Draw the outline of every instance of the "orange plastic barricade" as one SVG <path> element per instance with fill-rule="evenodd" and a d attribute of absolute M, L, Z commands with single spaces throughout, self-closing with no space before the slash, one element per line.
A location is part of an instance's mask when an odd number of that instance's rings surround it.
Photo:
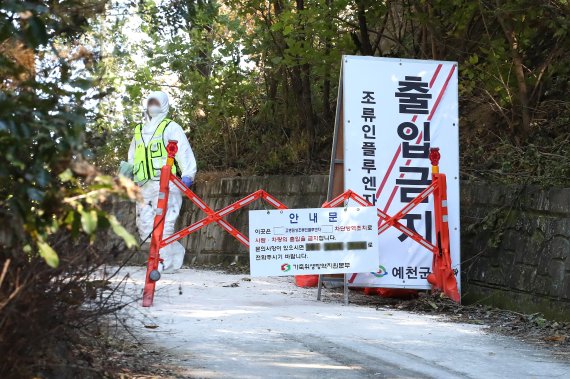
<path fill-rule="evenodd" d="M 295 284 L 299 287 L 308 288 L 313 287 L 317 287 L 319 278 L 319 275 L 296 275 L 295 278 Z"/>
<path fill-rule="evenodd" d="M 159 194 L 151 241 L 143 294 L 143 307 L 150 307 L 153 302 L 156 282 L 160 279 L 159 264 L 161 262 L 160 249 L 210 224 L 215 222 L 245 246 L 249 248 L 249 239 L 225 220 L 223 218 L 235 211 L 259 199 L 278 209 L 288 209 L 285 205 L 263 190 L 259 190 L 228 206 L 216 211 L 212 209 L 191 190 L 185 186 L 179 178 L 171 174 L 171 169 L 178 149 L 176 141 L 169 141 L 166 148 L 168 155 L 166 165 L 161 169 Z M 459 294 L 454 274 L 451 268 L 449 233 L 447 219 L 446 179 L 444 174 L 440 174 L 438 168 L 439 156 L 438 149 L 431 149 L 430 158 L 432 165 L 432 183 L 410 203 L 394 216 L 389 216 L 378 209 L 378 215 L 380 219 L 378 233 L 379 235 L 390 227 L 394 227 L 404 233 L 434 254 L 432 272 L 428 277 L 429 282 L 435 290 L 440 290 L 455 301 L 459 301 Z M 169 186 L 171 182 L 207 215 L 206 217 L 163 239 L 164 226 L 163 222 L 166 212 L 169 195 Z M 435 200 L 435 210 L 437 246 L 426 240 L 420 235 L 403 225 L 398 221 L 428 196 L 433 193 Z M 352 191 L 348 190 L 334 199 L 323 204 L 323 208 L 335 207 L 350 199 L 363 206 L 373 206 L 368 201 Z M 318 275 L 304 275 L 296 277 L 297 285 L 305 287 L 314 286 L 318 283 Z"/>
<path fill-rule="evenodd" d="M 395 215 L 390 216 L 378 208 L 379 223 L 378 234 L 382 233 L 390 227 L 394 227 L 434 254 L 432 265 L 432 271 L 427 278 L 433 289 L 440 291 L 456 302 L 460 302 L 460 297 L 455 276 L 451 267 L 449 232 L 447 206 L 446 175 L 439 172 L 439 161 L 440 157 L 439 148 L 431 148 L 429 156 L 432 166 L 432 183 Z M 419 234 L 400 223 L 399 220 L 411 211 L 433 192 L 434 199 L 434 212 L 436 231 L 437 245 L 434 245 Z M 374 206 L 359 195 L 349 190 L 328 202 L 324 203 L 322 207 L 335 207 L 350 199 L 363 206 Z"/>
<path fill-rule="evenodd" d="M 214 222 L 220 226 L 245 246 L 249 248 L 249 239 L 225 220 L 223 218 L 235 211 L 259 199 L 263 200 L 268 204 L 278 209 L 288 209 L 285 205 L 263 190 L 259 190 L 232 204 L 218 211 L 214 211 L 191 190 L 183 184 L 179 178 L 171 174 L 171 168 L 174 163 L 174 157 L 178 150 L 176 141 L 169 141 L 166 148 L 168 155 L 166 164 L 161 170 L 159 196 L 151 241 L 143 294 L 143 307 L 152 306 L 156 283 L 160 278 L 158 267 L 161 260 L 159 253 L 160 249 Z M 208 216 L 175 233 L 163 239 L 163 222 L 166 212 L 169 193 L 169 185 L 170 181 Z"/>

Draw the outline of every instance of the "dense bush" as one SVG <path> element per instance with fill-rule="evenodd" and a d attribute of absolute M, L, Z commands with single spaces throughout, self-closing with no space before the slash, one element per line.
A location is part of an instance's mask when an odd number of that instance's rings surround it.
<path fill-rule="evenodd" d="M 120 306 L 96 297 L 100 291 L 89 277 L 106 259 L 111 252 L 97 253 L 92 243 L 97 233 L 109 228 L 123 237 L 129 247 L 137 244 L 116 219 L 102 210 L 102 203 L 109 194 L 118 194 L 136 197 L 137 192 L 130 181 L 102 175 L 89 161 L 91 153 L 85 148 L 85 131 L 89 116 L 84 106 L 90 99 L 86 93 L 93 86 L 89 78 L 89 53 L 76 42 L 88 25 L 87 15 L 94 16 L 104 10 L 105 1 L 92 0 L 36 1 L 9 0 L 2 2 L 0 13 L 0 146 L 3 158 L 0 164 L 0 357 L 0 377 L 86 377 L 73 368 L 88 362 L 88 354 L 80 359 L 76 348 L 80 333 L 88 331 L 87 326 Z"/>
<path fill-rule="evenodd" d="M 55 269 L 48 266 L 41 257 L 13 253 L 17 246 L 0 246 L 0 357 L 0 378 L 103 378 L 106 369 L 114 369 L 114 367 L 106 367 L 100 363 L 103 351 L 97 346 L 107 323 L 117 320 L 114 316 L 129 303 L 112 295 L 122 290 L 121 286 L 110 288 L 109 275 L 101 273 L 103 265 L 126 251 L 124 245 L 116 245 L 109 251 L 103 252 L 85 238 L 73 239 L 65 232 L 51 237 L 49 241 L 59 254 L 59 265 Z"/>

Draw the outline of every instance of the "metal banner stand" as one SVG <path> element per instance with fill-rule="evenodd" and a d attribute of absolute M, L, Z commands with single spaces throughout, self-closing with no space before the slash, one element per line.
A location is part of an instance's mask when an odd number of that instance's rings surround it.
<path fill-rule="evenodd" d="M 342 68 L 341 66 L 339 82 L 335 120 L 333 138 L 333 145 L 331 155 L 331 160 L 329 174 L 329 180 L 327 194 L 327 202 L 329 202 L 334 198 L 344 192 L 344 176 L 343 172 L 344 168 L 344 145 L 343 124 L 342 120 L 343 116 L 343 87 Z M 344 305 L 348 305 L 349 301 L 348 274 L 334 274 L 332 275 L 319 275 L 318 281 L 317 300 L 320 301 L 324 281 L 331 283 L 343 283 L 343 297 Z"/>

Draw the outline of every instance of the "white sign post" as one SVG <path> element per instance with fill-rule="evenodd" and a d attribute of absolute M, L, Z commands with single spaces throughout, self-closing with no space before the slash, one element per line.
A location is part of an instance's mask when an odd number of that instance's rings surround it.
<path fill-rule="evenodd" d="M 459 163 L 458 134 L 458 95 L 457 64 L 453 62 L 347 56 L 343 56 L 341 78 L 340 121 L 344 136 L 344 190 L 351 189 L 388 214 L 393 216 L 431 183 L 429 155 L 429 147 L 439 147 L 441 155 L 440 172 L 447 174 L 447 192 L 452 265 L 460 286 Z M 393 227 L 379 236 L 378 243 L 379 266 L 371 272 L 358 271 L 348 280 L 352 286 L 426 289 L 431 288 L 426 279 L 432 265 L 432 254 Z M 431 197 L 402 219 L 401 223 L 414 230 L 436 245 L 433 211 L 433 198 Z"/>
<path fill-rule="evenodd" d="M 321 208 L 306 209 L 260 210 L 249 212 L 250 267 L 252 276 L 278 276 L 347 273 L 375 270 L 378 266 L 377 227 L 378 219 L 375 207 Z"/>

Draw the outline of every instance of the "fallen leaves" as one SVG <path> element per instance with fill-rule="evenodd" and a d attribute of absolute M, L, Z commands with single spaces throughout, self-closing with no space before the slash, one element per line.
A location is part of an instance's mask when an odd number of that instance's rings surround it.
<path fill-rule="evenodd" d="M 407 300 L 366 296 L 362 293 L 354 291 L 351 295 L 351 303 L 371 306 L 375 306 L 377 310 L 395 309 L 420 313 L 442 315 L 447 320 L 486 326 L 489 331 L 518 338 L 542 346 L 546 346 L 562 354 L 570 354 L 570 322 L 566 322 L 550 320 L 540 313 L 526 314 L 509 310 L 496 308 L 481 304 L 462 305 L 458 304 L 447 298 L 434 294 L 420 293 L 417 299 Z"/>
<path fill-rule="evenodd" d="M 568 336 L 566 335 L 554 335 L 552 336 L 551 336 L 543 338 L 544 341 L 551 342 L 564 343 L 567 339 Z"/>

